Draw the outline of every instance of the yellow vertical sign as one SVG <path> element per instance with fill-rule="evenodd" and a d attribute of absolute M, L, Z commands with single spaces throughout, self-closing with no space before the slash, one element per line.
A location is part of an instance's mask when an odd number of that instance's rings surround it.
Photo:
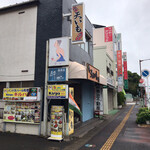
<path fill-rule="evenodd" d="M 76 4 L 72 6 L 72 44 L 77 44 L 86 42 L 85 41 L 85 18 L 84 7 L 84 3 L 78 3 L 80 4 Z"/>
<path fill-rule="evenodd" d="M 74 111 L 70 109 L 69 110 L 69 135 L 74 133 Z"/>

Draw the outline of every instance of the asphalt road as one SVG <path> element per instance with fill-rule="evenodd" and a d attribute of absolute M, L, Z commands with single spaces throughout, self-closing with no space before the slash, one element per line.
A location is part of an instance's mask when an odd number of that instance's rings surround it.
<path fill-rule="evenodd" d="M 138 127 L 136 123 L 135 122 L 136 118 L 136 114 L 138 110 L 139 105 L 135 105 L 133 109 L 129 115 L 119 134 L 116 133 L 118 133 L 118 129 L 117 128 L 119 125 L 127 115 L 129 111 L 131 108 L 131 106 L 126 107 L 126 109 L 109 124 L 100 132 L 90 140 L 81 147 L 80 150 L 110 150 L 108 149 L 115 150 L 149 150 L 150 148 L 150 128 L 144 128 Z M 104 149 L 104 145 L 105 143 L 105 147 Z"/>

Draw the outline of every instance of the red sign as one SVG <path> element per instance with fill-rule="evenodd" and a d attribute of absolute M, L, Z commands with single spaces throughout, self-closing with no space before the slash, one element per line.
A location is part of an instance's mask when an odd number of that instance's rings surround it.
<path fill-rule="evenodd" d="M 104 30 L 105 38 L 105 42 L 111 42 L 113 40 L 112 31 L 112 27 L 106 27 Z"/>
<path fill-rule="evenodd" d="M 143 81 L 145 80 L 141 78 L 139 81 L 141 83 L 145 82 Z"/>
<path fill-rule="evenodd" d="M 121 76 L 122 76 L 122 50 L 118 50 L 117 53 L 117 65 L 118 77 Z"/>
<path fill-rule="evenodd" d="M 123 62 L 124 68 L 124 79 L 127 80 L 128 80 L 128 76 L 127 67 L 127 61 L 125 61 Z"/>

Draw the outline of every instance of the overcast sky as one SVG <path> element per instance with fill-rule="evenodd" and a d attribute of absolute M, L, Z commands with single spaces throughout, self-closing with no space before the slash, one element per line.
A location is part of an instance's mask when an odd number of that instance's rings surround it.
<path fill-rule="evenodd" d="M 122 35 L 122 50 L 127 52 L 128 68 L 130 71 L 139 73 L 139 60 L 142 59 L 150 59 L 150 5 L 150 0 L 77 0 L 77 2 L 84 2 L 85 4 L 85 11 L 87 16 L 91 22 L 91 23 L 103 25 L 108 26 L 114 26 L 116 30 L 117 33 L 121 33 Z M 0 7 L 6 6 L 12 4 L 22 2 L 22 0 L 0 0 Z M 150 70 L 150 60 L 142 62 L 142 69 L 146 69 Z M 23 0 L 26 1 L 28 0 Z"/>

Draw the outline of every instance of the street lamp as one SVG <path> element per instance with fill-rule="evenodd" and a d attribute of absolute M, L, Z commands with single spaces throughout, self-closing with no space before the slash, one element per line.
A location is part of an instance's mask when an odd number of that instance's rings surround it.
<path fill-rule="evenodd" d="M 144 60 L 139 60 L 140 73 L 141 78 L 142 77 L 141 64 L 141 62 L 145 61 L 150 60 L 150 59 L 142 59 Z M 141 96 L 142 98 L 142 87 L 140 90 Z M 149 96 L 148 97 L 148 108 L 149 106 Z M 148 84 L 148 80 L 147 78 L 147 83 L 148 85 L 146 86 L 150 85 Z M 147 92 L 149 91 L 148 89 Z M 147 88 L 149 88 L 148 86 Z M 149 95 L 149 93 L 147 94 Z"/>
<path fill-rule="evenodd" d="M 141 67 L 141 62 L 145 61 L 150 60 L 150 59 L 142 59 L 144 60 L 139 60 L 140 72 L 140 76 L 142 76 Z"/>

